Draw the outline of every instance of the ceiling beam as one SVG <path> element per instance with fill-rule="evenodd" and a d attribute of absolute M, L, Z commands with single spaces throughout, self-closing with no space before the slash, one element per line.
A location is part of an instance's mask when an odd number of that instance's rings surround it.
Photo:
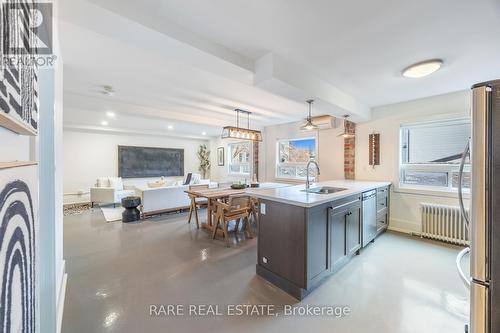
<path fill-rule="evenodd" d="M 353 97 L 345 93 L 331 84 L 315 76 L 299 65 L 290 63 L 272 53 L 269 53 L 256 61 L 255 68 L 256 72 L 255 77 L 254 84 L 262 88 L 281 96 L 297 101 L 304 101 L 311 98 L 315 99 L 314 109 L 320 113 L 330 114 L 336 116 L 341 116 L 345 114 L 351 115 L 353 120 L 368 120 L 371 116 L 371 112 L 369 107 L 359 102 Z"/>

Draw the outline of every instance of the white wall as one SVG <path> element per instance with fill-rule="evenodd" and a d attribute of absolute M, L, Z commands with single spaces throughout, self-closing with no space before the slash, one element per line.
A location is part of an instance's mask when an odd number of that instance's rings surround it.
<path fill-rule="evenodd" d="M 373 110 L 372 121 L 358 124 L 356 128 L 356 180 L 388 180 L 397 185 L 398 181 L 399 141 L 399 131 L 401 123 L 412 122 L 458 116 L 467 116 L 470 109 L 470 98 L 469 91 L 458 92 L 375 108 Z M 451 205 L 458 205 L 456 194 L 447 195 L 435 193 L 430 194 L 407 193 L 399 191 L 392 186 L 396 190 L 391 193 L 391 213 L 390 228 L 406 232 L 420 231 L 420 213 L 419 206 L 421 202 L 427 202 Z M 380 165 L 373 168 L 368 164 L 368 135 L 373 132 L 380 133 Z"/>
<path fill-rule="evenodd" d="M 214 181 L 219 182 L 229 182 L 244 181 L 245 177 L 249 182 L 251 180 L 255 172 L 251 169 L 250 175 L 246 177 L 239 175 L 233 175 L 229 173 L 228 158 L 228 143 L 238 142 L 236 140 L 226 139 L 222 139 L 219 137 L 210 139 L 210 144 L 209 148 L 211 152 L 210 158 L 211 160 L 210 178 Z M 217 150 L 220 146 L 224 148 L 224 157 L 225 161 L 223 166 L 218 166 L 217 155 Z M 252 144 L 259 144 L 259 148 L 262 149 L 264 144 L 255 142 Z M 251 164 L 253 167 L 253 160 L 251 160 Z M 253 154 L 251 154 L 251 159 L 253 159 Z M 258 178 L 262 178 L 260 174 Z"/>
<path fill-rule="evenodd" d="M 337 179 L 344 179 L 344 138 L 336 136 L 342 132 L 342 125 L 335 128 L 324 130 L 305 132 L 300 130 L 301 121 L 279 125 L 266 127 L 264 130 L 264 142 L 260 154 L 260 177 L 262 181 L 279 181 L 275 176 L 276 154 L 276 142 L 281 139 L 288 139 L 306 137 L 316 137 L 318 146 L 317 159 L 320 166 L 321 172 L 319 180 L 323 181 Z"/>
<path fill-rule="evenodd" d="M 30 137 L 26 136 L 22 136 L 8 130 L 0 126 L 0 161 L 13 161 L 17 160 L 22 161 L 26 161 L 30 160 Z"/>
<path fill-rule="evenodd" d="M 200 144 L 208 144 L 208 141 L 160 136 L 136 135 L 112 134 L 79 131 L 64 129 L 63 151 L 64 153 L 64 194 L 76 192 L 80 190 L 88 192 L 90 187 L 94 185 L 98 177 L 105 176 L 118 176 L 118 145 L 122 145 L 156 147 L 184 149 L 184 170 L 186 175 L 189 172 L 199 173 L 198 169 L 199 163 L 196 153 Z M 140 182 L 147 182 L 147 179 L 137 180 L 139 179 L 125 179 L 125 183 Z M 182 177 L 175 179 L 184 179 Z M 67 203 L 69 199 L 65 199 Z"/>

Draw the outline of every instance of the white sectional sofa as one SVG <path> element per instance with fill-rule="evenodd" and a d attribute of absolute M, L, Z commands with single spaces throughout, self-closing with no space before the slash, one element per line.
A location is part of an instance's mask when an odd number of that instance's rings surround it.
<path fill-rule="evenodd" d="M 139 187 L 136 187 L 136 192 L 141 198 L 142 206 L 141 210 L 144 216 L 157 214 L 163 212 L 172 211 L 189 208 L 190 204 L 190 199 L 185 191 L 189 188 L 189 185 L 176 185 L 172 186 L 167 186 L 151 188 L 143 186 Z M 217 187 L 218 183 L 211 182 L 207 179 L 201 179 L 195 183 L 198 184 L 208 184 L 210 188 Z"/>
<path fill-rule="evenodd" d="M 141 198 L 142 206 L 141 211 L 145 216 L 163 212 L 177 210 L 190 207 L 190 200 L 188 196 L 185 192 L 189 186 L 187 185 L 181 185 L 179 186 L 169 186 L 153 188 L 141 187 L 136 188 L 137 193 Z"/>
<path fill-rule="evenodd" d="M 169 180 L 161 179 L 154 181 L 151 179 L 138 179 L 135 183 L 133 179 L 126 179 L 128 185 L 124 185 L 122 179 L 118 177 L 99 177 L 94 187 L 90 188 L 91 201 L 92 205 L 95 203 L 111 203 L 113 204 L 120 203 L 123 197 L 135 195 L 141 197 L 141 213 L 145 216 L 171 211 L 189 208 L 190 204 L 190 200 L 186 192 L 190 185 L 181 185 L 183 180 Z M 200 175 L 192 173 L 191 184 L 207 184 L 211 187 L 217 187 L 219 184 L 211 182 L 209 179 L 201 179 Z"/>
<path fill-rule="evenodd" d="M 131 186 L 124 186 L 121 178 L 117 177 L 99 177 L 94 187 L 90 187 L 90 198 L 92 207 L 95 203 L 102 204 L 111 204 L 116 205 L 116 203 L 120 203 L 122 198 L 136 194 L 135 188 Z"/>

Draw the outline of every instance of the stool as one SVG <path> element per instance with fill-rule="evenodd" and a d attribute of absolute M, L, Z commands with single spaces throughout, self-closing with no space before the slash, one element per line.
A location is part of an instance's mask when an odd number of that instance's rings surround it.
<path fill-rule="evenodd" d="M 126 222 L 124 223 L 138 221 L 140 218 L 140 212 L 137 208 L 141 203 L 141 198 L 136 196 L 131 196 L 123 198 L 122 198 L 121 202 L 123 207 L 125 208 L 125 209 L 122 214 L 122 222 Z"/>

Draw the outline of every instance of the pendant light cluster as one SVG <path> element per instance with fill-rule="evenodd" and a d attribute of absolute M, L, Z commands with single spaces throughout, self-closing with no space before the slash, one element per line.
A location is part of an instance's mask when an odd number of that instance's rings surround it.
<path fill-rule="evenodd" d="M 312 105 L 314 101 L 315 100 L 311 99 L 306 101 L 309 105 L 309 111 L 308 115 L 306 119 L 306 124 L 303 125 L 299 128 L 303 131 L 307 131 L 316 130 L 320 128 L 316 125 L 312 123 L 312 117 L 311 113 L 312 109 Z"/>
<path fill-rule="evenodd" d="M 250 129 L 249 123 L 249 119 L 251 112 L 239 109 L 234 109 L 237 113 L 237 127 L 231 126 L 224 126 L 221 137 L 223 139 L 229 138 L 242 140 L 255 141 L 262 141 L 262 135 L 261 131 L 255 130 Z M 240 123 L 239 119 L 240 117 L 240 113 L 247 114 L 247 128 L 240 128 Z"/>

